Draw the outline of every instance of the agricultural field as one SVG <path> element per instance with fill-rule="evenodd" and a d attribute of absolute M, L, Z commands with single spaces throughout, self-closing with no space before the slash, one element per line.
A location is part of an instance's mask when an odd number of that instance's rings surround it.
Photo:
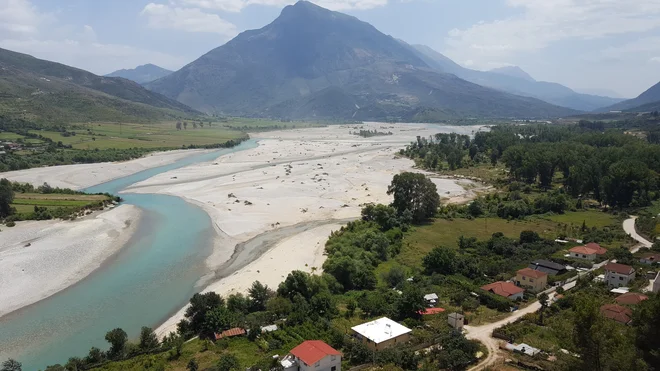
<path fill-rule="evenodd" d="M 11 205 L 16 209 L 19 219 L 27 218 L 29 214 L 34 212 L 35 206 L 53 211 L 60 209 L 76 210 L 88 207 L 95 207 L 102 203 L 110 200 L 109 196 L 101 195 L 88 195 L 66 194 L 51 194 L 29 193 L 17 193 Z"/>

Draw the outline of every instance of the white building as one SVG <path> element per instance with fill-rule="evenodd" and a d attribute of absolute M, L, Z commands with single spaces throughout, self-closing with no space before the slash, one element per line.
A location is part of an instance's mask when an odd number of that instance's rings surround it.
<path fill-rule="evenodd" d="M 438 295 L 434 293 L 432 293 L 424 296 L 425 302 L 426 300 L 427 305 L 432 307 L 436 305 L 438 300 Z"/>
<path fill-rule="evenodd" d="M 302 343 L 296 347 L 280 362 L 285 371 L 341 371 L 341 364 L 342 354 L 324 342 L 319 340 L 310 340 Z"/>
<path fill-rule="evenodd" d="M 453 328 L 460 331 L 463 329 L 465 322 L 465 318 L 462 314 L 456 313 L 452 313 L 448 315 L 448 324 Z"/>
<path fill-rule="evenodd" d="M 352 330 L 355 337 L 369 347 L 370 349 L 378 351 L 394 345 L 409 342 L 412 330 L 388 318 L 384 317 L 379 319 L 353 327 Z"/>
<path fill-rule="evenodd" d="M 635 279 L 635 270 L 631 266 L 615 263 L 609 263 L 604 266 L 605 274 L 605 281 L 609 287 L 628 287 L 630 282 Z"/>

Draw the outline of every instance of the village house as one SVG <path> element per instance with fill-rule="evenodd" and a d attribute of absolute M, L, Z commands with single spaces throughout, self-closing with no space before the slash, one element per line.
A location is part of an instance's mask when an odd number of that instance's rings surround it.
<path fill-rule="evenodd" d="M 623 324 L 627 324 L 631 323 L 632 319 L 632 311 L 628 308 L 615 304 L 606 304 L 600 307 L 600 313 L 605 317 Z"/>
<path fill-rule="evenodd" d="M 589 243 L 583 246 L 578 246 L 573 248 L 569 250 L 570 257 L 580 259 L 584 259 L 592 261 L 597 259 L 598 257 L 606 254 L 607 250 L 603 248 L 597 243 Z"/>
<path fill-rule="evenodd" d="M 290 351 L 290 352 L 280 363 L 285 371 L 341 371 L 341 366 L 342 354 L 324 342 L 319 340 L 310 340 L 302 343 Z"/>
<path fill-rule="evenodd" d="M 640 262 L 644 264 L 648 264 L 651 265 L 660 262 L 660 253 L 646 253 L 640 258 Z"/>
<path fill-rule="evenodd" d="M 532 269 L 546 273 L 551 276 L 561 275 L 567 272 L 567 270 L 565 266 L 561 264 L 546 260 L 535 260 L 529 264 L 528 268 Z"/>
<path fill-rule="evenodd" d="M 453 328 L 459 331 L 461 331 L 463 328 L 465 324 L 465 319 L 464 315 L 457 313 L 452 313 L 448 315 L 448 324 Z"/>
<path fill-rule="evenodd" d="M 227 338 L 232 337 L 245 335 L 246 334 L 246 330 L 242 328 L 233 328 L 224 331 L 219 334 L 218 333 L 214 334 L 216 340 L 219 340 L 223 338 Z"/>
<path fill-rule="evenodd" d="M 618 304 L 627 305 L 634 305 L 638 304 L 643 301 L 648 299 L 648 296 L 642 294 L 636 293 L 628 292 L 617 297 L 615 300 Z"/>
<path fill-rule="evenodd" d="M 532 292 L 538 292 L 543 291 L 547 285 L 548 275 L 547 273 L 540 271 L 534 270 L 530 268 L 525 268 L 518 271 L 516 277 L 516 284 L 521 287 L 528 289 Z"/>
<path fill-rule="evenodd" d="M 633 267 L 627 265 L 615 263 L 609 263 L 604 266 L 605 274 L 604 280 L 608 285 L 610 287 L 627 287 L 629 283 L 635 278 L 635 271 Z"/>
<path fill-rule="evenodd" d="M 513 300 L 522 299 L 523 297 L 524 289 L 521 288 L 510 282 L 499 281 L 481 287 L 481 289 Z"/>
<path fill-rule="evenodd" d="M 392 320 L 386 317 L 382 318 L 353 327 L 352 330 L 354 336 L 372 350 L 379 351 L 394 345 L 409 342 L 412 330 L 407 328 Z"/>

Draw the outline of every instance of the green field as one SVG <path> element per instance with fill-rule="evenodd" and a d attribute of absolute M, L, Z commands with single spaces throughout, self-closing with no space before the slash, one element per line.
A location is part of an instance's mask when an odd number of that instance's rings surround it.
<path fill-rule="evenodd" d="M 547 217 L 547 219 L 558 223 L 572 224 L 576 226 L 580 226 L 584 223 L 589 227 L 595 227 L 600 228 L 610 226 L 620 225 L 621 221 L 617 219 L 617 217 L 611 214 L 600 211 L 592 210 L 588 211 L 568 212 L 564 214 L 558 214 Z"/>
<path fill-rule="evenodd" d="M 15 140 L 21 138 L 22 138 L 22 136 L 18 134 L 11 132 L 0 132 L 0 140 L 4 141 L 7 140 Z"/>
<path fill-rule="evenodd" d="M 15 208 L 18 214 L 27 214 L 33 212 L 35 206 L 44 207 L 50 210 L 61 208 L 73 208 L 77 209 L 85 207 L 89 205 L 95 205 L 100 201 L 108 200 L 108 197 L 103 195 L 79 195 L 57 194 L 20 193 L 17 193 L 11 205 L 11 206 Z"/>
<path fill-rule="evenodd" d="M 533 230 L 545 237 L 554 239 L 557 223 L 545 220 L 523 221 L 509 221 L 498 218 L 481 218 L 472 220 L 464 219 L 449 220 L 445 219 L 437 219 L 431 224 L 415 227 L 414 231 L 404 238 L 402 251 L 394 260 L 408 267 L 419 267 L 424 256 L 437 246 L 458 247 L 458 240 L 460 236 L 475 237 L 480 240 L 489 239 L 493 233 L 501 232 L 508 237 L 517 238 L 523 230 Z"/>

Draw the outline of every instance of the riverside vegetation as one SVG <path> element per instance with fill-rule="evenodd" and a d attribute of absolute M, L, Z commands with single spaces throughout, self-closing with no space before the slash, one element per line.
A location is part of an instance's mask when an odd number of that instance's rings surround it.
<path fill-rule="evenodd" d="M 38 187 L 26 183 L 12 182 L 3 178 L 0 182 L 0 220 L 10 227 L 14 226 L 16 221 L 27 220 L 72 219 L 94 210 L 101 210 L 113 204 L 121 201 L 120 197 L 107 194 L 89 194 L 65 188 L 52 187 L 46 183 Z"/>

